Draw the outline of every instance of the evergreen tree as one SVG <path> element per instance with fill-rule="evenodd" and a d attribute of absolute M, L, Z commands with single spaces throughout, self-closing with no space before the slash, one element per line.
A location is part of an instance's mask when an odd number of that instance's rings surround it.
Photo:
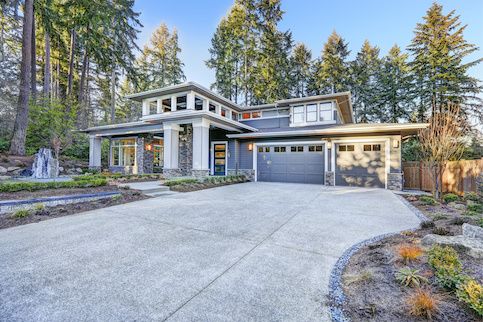
<path fill-rule="evenodd" d="M 351 63 L 350 74 L 351 92 L 353 100 L 353 106 L 356 119 L 359 122 L 368 122 L 378 118 L 373 114 L 377 114 L 376 108 L 377 98 L 376 88 L 377 76 L 381 65 L 379 57 L 379 48 L 371 45 L 367 39 L 363 45 L 355 60 Z"/>
<path fill-rule="evenodd" d="M 308 85 L 310 81 L 310 77 L 312 60 L 312 55 L 310 51 L 304 44 L 300 43 L 295 45 L 291 59 L 291 73 L 290 77 L 291 81 L 291 93 L 293 97 L 303 97 L 308 96 Z"/>
<path fill-rule="evenodd" d="M 445 15 L 441 5 L 433 3 L 424 17 L 424 22 L 417 24 L 409 50 L 413 56 L 412 68 L 419 82 L 418 87 L 418 95 L 422 106 L 432 106 L 432 115 L 436 109 L 442 110 L 447 102 L 451 101 L 463 104 L 466 113 L 475 112 L 481 117 L 481 100 L 476 97 L 480 90 L 478 80 L 468 75 L 468 69 L 481 61 L 481 59 L 467 63 L 462 62 L 466 57 L 479 49 L 476 46 L 467 42 L 463 35 L 466 25 L 462 25 L 454 10 Z M 424 118 L 420 114 L 419 119 Z"/>
<path fill-rule="evenodd" d="M 414 100 L 412 76 L 408 62 L 408 54 L 402 53 L 398 45 L 394 45 L 383 59 L 381 68 L 378 73 L 376 90 L 378 97 L 377 109 L 375 111 L 375 116 L 378 121 L 383 122 L 392 122 L 396 123 L 402 120 L 407 121 L 412 120 L 412 113 L 414 110 Z"/>
<path fill-rule="evenodd" d="M 313 79 L 313 83 L 311 87 L 314 93 L 312 94 L 324 94 L 345 91 L 349 89 L 348 85 L 349 81 L 348 77 L 349 73 L 347 58 L 350 52 L 348 49 L 348 44 L 334 30 L 324 45 L 320 60 L 315 63 L 320 65 L 315 67 L 316 73 Z"/>

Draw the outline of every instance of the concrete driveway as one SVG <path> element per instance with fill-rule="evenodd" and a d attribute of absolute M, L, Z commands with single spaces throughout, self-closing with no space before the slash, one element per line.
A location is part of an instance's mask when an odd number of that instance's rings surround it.
<path fill-rule="evenodd" d="M 325 305 L 330 271 L 339 256 L 353 244 L 376 235 L 416 227 L 420 221 L 392 192 L 380 189 L 332 188 L 315 185 L 264 183 L 246 183 L 146 200 L 0 231 L 0 321 L 134 321 L 157 320 L 182 321 L 329 320 Z"/>

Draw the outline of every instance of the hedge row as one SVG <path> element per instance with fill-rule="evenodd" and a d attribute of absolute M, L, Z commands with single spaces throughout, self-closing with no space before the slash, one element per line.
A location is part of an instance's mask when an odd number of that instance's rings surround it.
<path fill-rule="evenodd" d="M 144 179 L 146 178 L 159 179 L 163 178 L 161 174 L 131 174 L 109 173 L 99 173 L 101 174 L 96 174 L 82 175 L 74 177 L 72 178 L 76 181 L 79 181 L 89 179 L 89 180 L 94 179 L 104 178 L 109 179 L 128 179 L 126 180 L 135 179 Z"/>
<path fill-rule="evenodd" d="M 29 191 L 33 191 L 47 189 L 74 188 L 83 188 L 92 187 L 103 186 L 107 184 L 107 180 L 102 178 L 95 179 L 87 179 L 75 181 L 63 181 L 41 182 L 14 182 L 4 183 L 0 184 L 0 192 L 8 192 Z"/>
<path fill-rule="evenodd" d="M 186 184 L 199 183 L 210 183 L 214 184 L 229 183 L 238 183 L 247 181 L 245 175 L 231 175 L 227 176 L 211 176 L 199 178 L 200 179 L 194 178 L 176 178 L 168 180 L 163 185 L 169 186 L 173 186 Z"/>

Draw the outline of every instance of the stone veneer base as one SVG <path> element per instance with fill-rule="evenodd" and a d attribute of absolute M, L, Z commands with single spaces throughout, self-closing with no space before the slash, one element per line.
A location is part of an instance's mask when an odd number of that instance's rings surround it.
<path fill-rule="evenodd" d="M 392 190 L 396 190 L 400 191 L 403 190 L 403 173 L 391 173 L 387 174 L 387 189 Z"/>
<path fill-rule="evenodd" d="M 183 171 L 180 169 L 163 169 L 163 176 L 166 178 L 179 177 L 183 176 Z"/>
<path fill-rule="evenodd" d="M 198 170 L 192 169 L 191 172 L 191 176 L 195 177 L 196 178 L 205 177 L 210 175 L 210 170 Z"/>
<path fill-rule="evenodd" d="M 244 175 L 250 181 L 254 181 L 255 177 L 255 170 L 251 169 L 237 169 L 239 170 L 232 169 L 228 169 L 227 171 L 227 175 Z"/>
<path fill-rule="evenodd" d="M 335 173 L 332 171 L 326 171 L 325 174 L 325 185 L 328 186 L 334 186 L 335 184 Z"/>

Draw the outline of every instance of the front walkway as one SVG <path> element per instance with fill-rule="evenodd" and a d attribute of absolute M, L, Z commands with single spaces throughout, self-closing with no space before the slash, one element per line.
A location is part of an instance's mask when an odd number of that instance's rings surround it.
<path fill-rule="evenodd" d="M 315 185 L 260 183 L 245 183 L 189 193 L 183 193 L 131 203 L 0 231 L 0 318 L 6 321 L 68 321 L 91 320 L 106 321 L 129 320 L 211 321 L 284 320 L 329 320 L 325 304 L 331 268 L 343 251 L 355 243 L 376 235 L 418 226 L 418 219 L 392 192 L 380 189 L 334 188 Z"/>

